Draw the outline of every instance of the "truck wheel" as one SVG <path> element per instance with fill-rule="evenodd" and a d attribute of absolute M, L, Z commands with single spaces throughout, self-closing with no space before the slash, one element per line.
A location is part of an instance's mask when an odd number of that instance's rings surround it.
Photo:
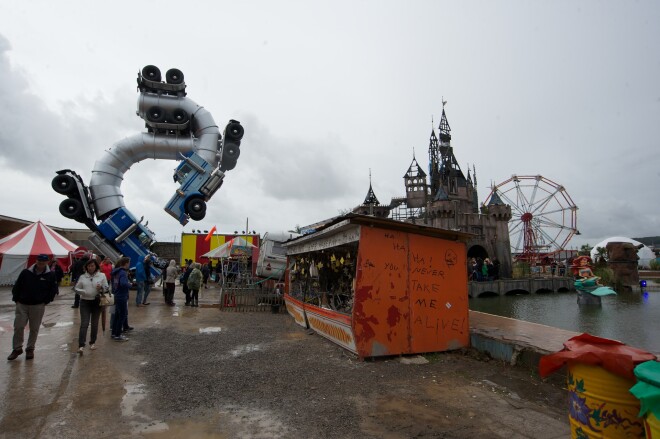
<path fill-rule="evenodd" d="M 67 199 L 62 201 L 59 207 L 60 213 L 65 217 L 71 219 L 76 219 L 83 216 L 84 210 L 81 201 L 74 199 Z"/>
<path fill-rule="evenodd" d="M 73 195 L 77 190 L 75 179 L 69 175 L 58 175 L 52 179 L 52 188 L 58 193 L 64 195 Z"/>
<path fill-rule="evenodd" d="M 240 122 L 231 120 L 225 128 L 225 138 L 236 141 L 241 140 L 244 134 L 244 129 L 240 123 Z"/>
<path fill-rule="evenodd" d="M 198 221 L 202 220 L 205 216 L 206 212 L 206 203 L 202 199 L 198 198 L 192 198 L 186 202 L 186 211 L 192 220 Z"/>
<path fill-rule="evenodd" d="M 146 79 L 156 82 L 161 82 L 161 73 L 158 67 L 157 67 L 153 65 L 146 65 L 142 70 L 142 76 Z"/>
<path fill-rule="evenodd" d="M 237 161 L 240 155 L 240 149 L 238 146 L 231 144 L 226 144 L 223 148 L 221 163 L 221 169 L 222 171 L 234 169 L 237 163 Z"/>
<path fill-rule="evenodd" d="M 186 111 L 185 110 L 178 108 L 180 109 L 175 109 L 172 113 L 173 123 L 179 124 L 183 124 L 189 121 L 189 117 Z"/>
<path fill-rule="evenodd" d="M 182 72 L 178 69 L 174 68 L 170 69 L 166 72 L 166 82 L 169 84 L 173 84 L 175 85 L 182 84 L 184 80 L 184 76 Z"/>
<path fill-rule="evenodd" d="M 149 108 L 146 115 L 147 119 L 149 122 L 158 123 L 163 121 L 165 117 L 164 111 L 159 106 L 154 106 Z"/>

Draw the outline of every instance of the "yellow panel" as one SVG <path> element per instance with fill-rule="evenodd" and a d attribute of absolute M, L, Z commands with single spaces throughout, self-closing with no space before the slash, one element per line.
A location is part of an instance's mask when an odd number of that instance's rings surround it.
<path fill-rule="evenodd" d="M 222 245 L 226 242 L 226 235 L 215 235 L 211 237 L 210 247 L 210 251 Z"/>
<path fill-rule="evenodd" d="M 185 259 L 195 259 L 196 247 L 196 241 L 197 239 L 195 234 L 182 234 L 181 243 L 181 256 L 180 265 L 183 266 L 185 265 Z"/>

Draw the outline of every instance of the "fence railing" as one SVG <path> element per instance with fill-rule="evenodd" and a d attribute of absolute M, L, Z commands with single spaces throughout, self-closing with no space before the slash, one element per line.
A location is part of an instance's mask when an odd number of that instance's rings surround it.
<path fill-rule="evenodd" d="M 276 313 L 285 312 L 283 296 L 279 291 L 260 287 L 259 285 L 226 285 L 222 287 L 220 297 L 220 309 L 224 311 L 232 312 L 269 312 Z"/>

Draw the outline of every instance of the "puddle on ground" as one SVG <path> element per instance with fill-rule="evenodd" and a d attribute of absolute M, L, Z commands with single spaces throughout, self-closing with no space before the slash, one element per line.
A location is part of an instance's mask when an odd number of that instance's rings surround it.
<path fill-rule="evenodd" d="M 271 439 L 285 438 L 290 436 L 289 432 L 285 424 L 282 423 L 279 416 L 272 412 L 264 410 L 238 407 L 229 407 L 226 411 L 222 410 L 220 413 L 229 417 L 233 428 L 238 430 L 236 436 L 246 439 L 268 438 Z"/>
<path fill-rule="evenodd" d="M 237 348 L 230 351 L 231 356 L 236 357 L 252 352 L 258 351 L 262 349 L 261 345 L 257 344 L 248 344 L 246 345 L 240 346 Z"/>
<path fill-rule="evenodd" d="M 126 383 L 124 386 L 126 392 L 123 397 L 120 405 L 123 417 L 132 417 L 130 424 L 134 433 L 143 433 L 141 434 L 162 432 L 168 430 L 168 426 L 165 422 L 154 420 L 135 410 L 137 405 L 146 397 L 146 390 L 143 384 Z"/>
<path fill-rule="evenodd" d="M 199 333 L 206 334 L 213 333 L 217 333 L 221 332 L 221 327 L 208 327 L 204 328 L 199 328 Z"/>
<path fill-rule="evenodd" d="M 122 416 L 133 416 L 135 413 L 135 407 L 141 400 L 145 398 L 146 392 L 143 384 L 132 384 L 128 383 L 124 385 L 126 392 L 122 399 L 121 406 Z"/>
<path fill-rule="evenodd" d="M 220 304 L 202 304 L 198 306 L 201 308 L 220 308 Z"/>
<path fill-rule="evenodd" d="M 44 326 L 49 327 L 53 327 L 57 328 L 73 326 L 74 322 L 70 321 L 72 322 L 56 322 L 54 325 L 50 324 L 50 326 L 46 326 L 46 324 L 44 324 Z"/>
<path fill-rule="evenodd" d="M 223 425 L 216 420 L 205 417 L 202 419 L 180 420 L 174 420 L 165 425 L 165 429 L 160 431 L 146 430 L 139 432 L 144 434 L 146 438 L 155 439 L 163 438 L 164 439 L 187 439 L 191 438 L 200 439 L 224 439 L 230 436 L 222 434 L 215 430 L 215 425 Z"/>

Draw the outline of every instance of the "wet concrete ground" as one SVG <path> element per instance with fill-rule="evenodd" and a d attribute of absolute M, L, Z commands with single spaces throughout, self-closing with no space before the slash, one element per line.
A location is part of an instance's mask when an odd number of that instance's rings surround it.
<path fill-rule="evenodd" d="M 82 357 L 76 353 L 79 313 L 70 307 L 74 298 L 69 288 L 62 288 L 60 296 L 47 308 L 33 360 L 25 360 L 25 353 L 12 362 L 0 359 L 0 438 L 283 438 L 443 437 L 450 438 L 556 438 L 569 436 L 565 396 L 561 387 L 539 381 L 531 372 L 462 353 L 442 353 L 429 356 L 362 361 L 324 339 L 301 328 L 286 314 L 221 312 L 213 305 L 219 302 L 219 289 L 203 290 L 199 308 L 183 307 L 183 294 L 177 289 L 175 308 L 163 305 L 161 289 L 152 290 L 149 307 L 137 308 L 129 301 L 129 321 L 136 329 L 127 343 L 111 342 L 108 329 L 99 335 L 95 352 L 87 349 Z M 10 353 L 14 309 L 9 288 L 0 288 L 0 346 L 5 357 Z"/>

